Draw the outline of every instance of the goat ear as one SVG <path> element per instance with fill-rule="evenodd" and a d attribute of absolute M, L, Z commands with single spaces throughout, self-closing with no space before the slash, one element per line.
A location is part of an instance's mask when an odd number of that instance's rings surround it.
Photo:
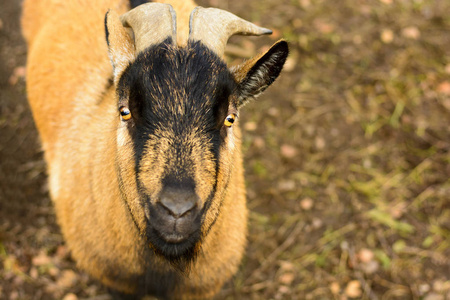
<path fill-rule="evenodd" d="M 245 104 L 250 100 L 260 95 L 266 88 L 272 84 L 279 75 L 287 58 L 289 51 L 287 42 L 284 40 L 280 40 L 273 45 L 269 50 L 247 61 L 240 65 L 231 69 L 234 76 L 238 83 L 237 108 Z"/>
<path fill-rule="evenodd" d="M 129 64 L 135 57 L 134 43 L 132 39 L 123 26 L 119 18 L 119 16 L 114 10 L 109 10 L 105 16 L 105 29 L 107 45 L 108 45 L 109 55 L 113 67 L 114 75 L 114 81 L 116 84 L 118 80 L 123 72 Z"/>

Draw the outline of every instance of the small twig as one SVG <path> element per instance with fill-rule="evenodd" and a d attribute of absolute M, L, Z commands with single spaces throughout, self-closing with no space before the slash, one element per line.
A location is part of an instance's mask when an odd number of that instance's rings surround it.
<path fill-rule="evenodd" d="M 250 286 L 244 286 L 242 289 L 242 291 L 247 292 L 253 292 L 261 290 L 266 288 L 272 284 L 273 284 L 273 281 L 269 280 L 261 282 L 259 282 L 254 284 Z"/>
<path fill-rule="evenodd" d="M 406 246 L 400 251 L 403 253 L 415 255 L 419 256 L 428 257 L 435 263 L 441 265 L 450 265 L 450 259 L 443 254 L 442 254 L 438 252 L 434 252 L 429 250 L 425 250 L 417 247 Z"/>
<path fill-rule="evenodd" d="M 397 255 L 393 252 L 391 247 L 389 245 L 384 236 L 380 231 L 381 230 L 376 230 L 376 235 L 378 239 L 386 253 L 393 257 L 397 257 Z"/>
<path fill-rule="evenodd" d="M 389 289 L 398 289 L 409 290 L 409 288 L 407 286 L 392 282 L 389 281 L 376 274 L 373 277 L 374 282 L 376 282 L 380 285 Z"/>
<path fill-rule="evenodd" d="M 92 297 L 87 298 L 83 298 L 80 300 L 112 300 L 112 299 L 111 295 L 107 294 L 102 294 L 104 295 L 100 295 Z"/>
<path fill-rule="evenodd" d="M 249 276 L 245 282 L 246 285 L 250 284 L 250 283 L 258 273 L 259 273 L 266 269 L 267 266 L 273 263 L 280 254 L 285 251 L 295 242 L 296 238 L 301 232 L 304 226 L 304 223 L 299 221 L 295 226 L 291 233 L 289 235 L 287 239 L 271 253 L 257 269 L 253 271 L 251 275 Z"/>

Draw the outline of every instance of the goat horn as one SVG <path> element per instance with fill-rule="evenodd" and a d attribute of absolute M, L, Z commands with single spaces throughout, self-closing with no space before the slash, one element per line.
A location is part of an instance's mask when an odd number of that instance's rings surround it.
<path fill-rule="evenodd" d="M 220 57 L 223 56 L 226 44 L 230 36 L 237 34 L 246 35 L 264 35 L 273 33 L 270 29 L 260 27 L 242 19 L 231 13 L 220 9 L 212 8 L 205 8 L 198 6 L 191 13 L 189 27 L 190 25 L 189 39 L 193 41 L 200 41 Z"/>
<path fill-rule="evenodd" d="M 124 27 L 131 27 L 134 33 L 136 53 L 139 53 L 150 46 L 161 43 L 169 36 L 172 37 L 173 44 L 176 44 L 176 14 L 171 5 L 159 3 L 147 3 L 137 7 L 121 16 L 121 20 Z"/>

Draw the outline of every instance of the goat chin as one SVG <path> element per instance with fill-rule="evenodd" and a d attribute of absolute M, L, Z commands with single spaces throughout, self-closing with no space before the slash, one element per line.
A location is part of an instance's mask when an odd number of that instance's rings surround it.
<path fill-rule="evenodd" d="M 225 32 L 227 28 L 237 28 L 237 32 L 258 35 L 270 32 L 220 10 L 196 9 L 193 18 L 204 18 L 197 23 L 189 18 L 196 5 L 191 1 L 157 1 L 171 4 L 144 4 L 123 16 L 131 8 L 122 0 L 76 1 L 42 0 L 25 0 L 23 4 L 22 29 L 28 45 L 27 87 L 28 98 L 40 136 L 48 168 L 50 193 L 64 238 L 78 266 L 119 294 L 141 296 L 149 294 L 165 298 L 195 299 L 213 297 L 236 271 L 244 253 L 247 231 L 247 211 L 244 185 L 238 112 L 241 106 L 264 91 L 279 75 L 288 54 L 287 42 L 279 41 L 266 52 L 236 67 L 228 68 L 221 56 L 228 36 L 236 32 Z M 153 17 L 156 34 L 150 41 L 140 35 L 149 32 L 145 27 Z M 236 23 L 238 27 L 214 24 L 215 20 Z M 202 26 L 208 26 L 217 36 L 205 35 Z"/>

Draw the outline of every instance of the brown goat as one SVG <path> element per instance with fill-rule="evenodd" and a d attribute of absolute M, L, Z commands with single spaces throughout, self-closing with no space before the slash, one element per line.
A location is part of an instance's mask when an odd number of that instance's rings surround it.
<path fill-rule="evenodd" d="M 237 33 L 257 35 L 271 33 L 222 10 L 197 8 L 192 1 L 164 1 L 172 5 L 157 3 L 143 4 L 128 12 L 130 6 L 122 0 L 72 1 L 46 0 L 25 0 L 22 20 L 23 32 L 29 46 L 27 83 L 28 97 L 40 135 L 48 168 L 50 192 L 64 237 L 78 266 L 123 296 L 139 297 L 149 293 L 164 298 L 211 298 L 236 271 L 244 252 L 247 229 L 247 217 L 239 130 L 237 120 L 238 110 L 246 101 L 259 95 L 278 77 L 288 53 L 287 42 L 279 41 L 269 51 L 229 70 L 222 58 L 225 44 L 229 36 Z"/>

